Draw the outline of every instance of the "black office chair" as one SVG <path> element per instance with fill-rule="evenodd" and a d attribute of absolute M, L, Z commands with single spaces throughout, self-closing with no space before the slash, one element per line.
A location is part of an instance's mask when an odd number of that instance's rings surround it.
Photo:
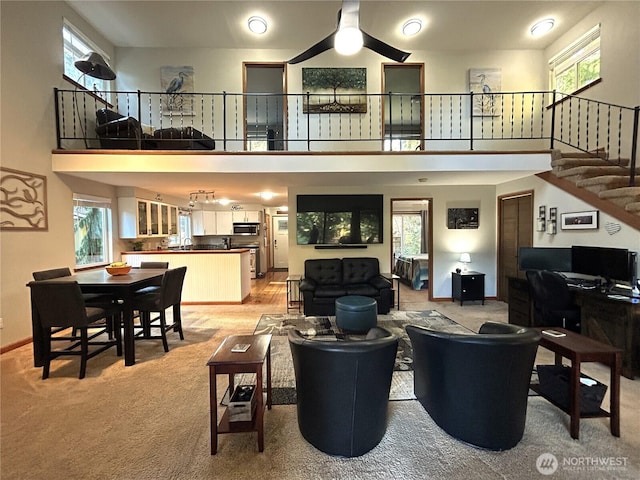
<path fill-rule="evenodd" d="M 118 304 L 109 304 L 107 308 L 90 307 L 86 305 L 79 285 L 76 281 L 62 282 L 49 282 L 45 280 L 30 282 L 31 294 L 34 307 L 37 311 L 44 338 L 44 361 L 42 379 L 49 378 L 51 360 L 61 356 L 81 356 L 79 379 L 85 378 L 87 360 L 110 348 L 115 345 L 118 357 L 122 355 L 122 350 L 120 330 L 116 328 L 114 337 L 100 340 L 93 339 L 109 333 L 106 324 L 99 325 L 95 323 L 116 315 L 120 315 Z M 69 336 L 54 336 L 53 332 L 73 328 L 73 333 Z M 52 349 L 52 342 L 65 342 L 65 347 L 57 350 Z M 99 328 L 94 332 L 88 334 L 89 328 Z M 99 348 L 90 350 L 94 346 Z"/>
<path fill-rule="evenodd" d="M 162 339 L 165 353 L 169 351 L 166 332 L 172 330 L 178 332 L 181 340 L 184 340 L 181 321 L 180 306 L 182 289 L 187 268 L 186 266 L 167 270 L 163 276 L 160 288 L 157 292 L 143 293 L 136 294 L 133 299 L 133 309 L 140 311 L 141 325 L 134 328 L 141 330 L 135 335 L 135 339 Z M 173 321 L 170 325 L 166 325 L 166 311 L 168 307 L 173 307 Z M 152 328 L 160 329 L 160 335 L 154 335 L 150 333 Z M 156 312 L 160 315 L 153 319 L 151 317 L 151 312 Z M 157 320 L 159 324 L 154 324 Z"/>
<path fill-rule="evenodd" d="M 562 327 L 579 333 L 581 329 L 580 322 L 580 308 L 574 304 L 574 298 L 564 278 L 557 272 L 543 270 L 541 271 L 527 271 L 526 275 L 529 283 L 534 305 L 534 319 L 533 326 L 556 327 Z"/>

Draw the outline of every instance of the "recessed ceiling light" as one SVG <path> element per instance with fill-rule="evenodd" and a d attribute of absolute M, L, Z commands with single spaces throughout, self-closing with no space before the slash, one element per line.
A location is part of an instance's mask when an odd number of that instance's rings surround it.
<path fill-rule="evenodd" d="M 261 17 L 257 16 L 253 16 L 248 19 L 248 27 L 250 31 L 256 34 L 264 34 L 267 29 L 267 24 L 266 20 Z"/>
<path fill-rule="evenodd" d="M 264 200 L 271 200 L 274 196 L 275 195 L 271 192 L 262 192 L 258 195 Z"/>
<path fill-rule="evenodd" d="M 413 18 L 404 23 L 402 27 L 402 31 L 405 36 L 411 36 L 416 34 L 421 31 L 422 25 L 422 20 L 415 18 Z"/>
<path fill-rule="evenodd" d="M 554 27 L 555 21 L 553 18 L 548 18 L 537 22 L 530 28 L 531 35 L 535 37 L 539 37 L 547 33 Z"/>

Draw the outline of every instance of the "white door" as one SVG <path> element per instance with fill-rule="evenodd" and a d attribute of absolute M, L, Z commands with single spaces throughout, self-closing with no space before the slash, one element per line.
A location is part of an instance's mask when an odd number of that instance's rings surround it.
<path fill-rule="evenodd" d="M 284 215 L 279 216 L 275 215 L 272 218 L 273 246 L 273 268 L 288 268 L 288 216 Z"/>

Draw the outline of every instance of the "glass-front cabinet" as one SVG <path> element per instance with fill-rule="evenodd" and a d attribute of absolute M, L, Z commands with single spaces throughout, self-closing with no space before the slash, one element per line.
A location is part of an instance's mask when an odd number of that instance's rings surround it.
<path fill-rule="evenodd" d="M 141 199 L 125 197 L 118 198 L 119 218 L 120 238 L 159 237 L 163 237 L 178 234 L 178 207 L 158 202 Z"/>

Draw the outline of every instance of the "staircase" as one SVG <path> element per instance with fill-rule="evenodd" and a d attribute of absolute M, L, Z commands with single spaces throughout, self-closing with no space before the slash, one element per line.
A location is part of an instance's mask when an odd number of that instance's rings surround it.
<path fill-rule="evenodd" d="M 605 152 L 601 150 L 593 153 L 564 153 L 554 150 L 552 154 L 552 171 L 537 175 L 566 191 L 634 228 L 640 230 L 640 186 L 629 187 L 629 160 L 623 160 L 609 161 L 605 159 Z M 636 168 L 636 175 L 640 174 L 640 169 Z"/>

